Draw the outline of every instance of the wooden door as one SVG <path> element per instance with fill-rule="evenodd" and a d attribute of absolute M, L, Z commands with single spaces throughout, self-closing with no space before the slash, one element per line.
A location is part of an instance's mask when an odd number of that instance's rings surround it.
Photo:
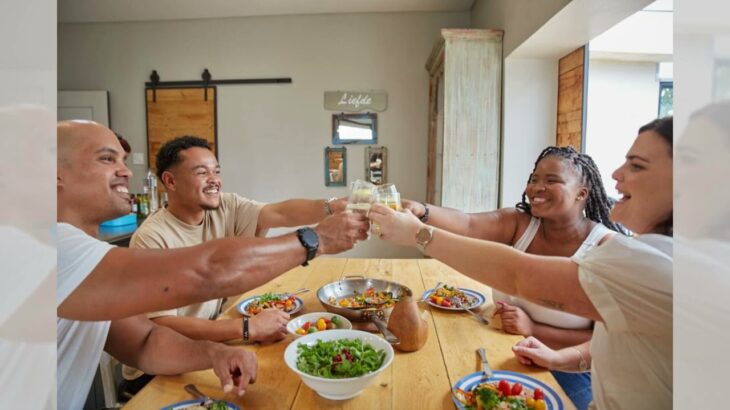
<path fill-rule="evenodd" d="M 148 163 L 151 170 L 156 173 L 156 157 L 159 150 L 164 143 L 181 136 L 194 136 L 205 139 L 209 142 L 217 157 L 216 87 L 207 87 L 207 98 L 205 88 L 201 87 L 183 88 L 146 89 L 147 130 L 148 152 Z M 162 184 L 158 184 L 158 188 L 162 189 Z"/>
<path fill-rule="evenodd" d="M 585 137 L 585 131 L 587 79 L 587 46 L 582 46 L 559 60 L 558 101 L 556 145 L 561 146 L 572 145 L 577 151 L 582 151 Z"/>

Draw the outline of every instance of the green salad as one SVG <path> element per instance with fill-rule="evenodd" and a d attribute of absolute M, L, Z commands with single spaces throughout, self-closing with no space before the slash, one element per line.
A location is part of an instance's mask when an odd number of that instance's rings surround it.
<path fill-rule="evenodd" d="M 384 362 L 386 354 L 384 350 L 375 350 L 372 346 L 357 339 L 339 339 L 341 340 L 326 341 L 318 340 L 315 344 L 310 346 L 302 344 L 298 346 L 297 368 L 303 372 L 315 376 L 327 378 L 342 378 L 357 377 L 378 370 Z"/>

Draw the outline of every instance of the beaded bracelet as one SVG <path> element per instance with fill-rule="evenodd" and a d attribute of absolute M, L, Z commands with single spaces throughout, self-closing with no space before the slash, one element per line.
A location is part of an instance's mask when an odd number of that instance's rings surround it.
<path fill-rule="evenodd" d="M 419 218 L 421 222 L 425 223 L 428 221 L 429 217 L 429 209 L 426 203 L 422 202 L 421 202 L 424 207 L 425 211 L 423 216 L 419 217 Z"/>

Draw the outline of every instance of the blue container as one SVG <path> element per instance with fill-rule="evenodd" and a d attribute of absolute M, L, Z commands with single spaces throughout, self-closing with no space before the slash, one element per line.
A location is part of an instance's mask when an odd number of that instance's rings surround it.
<path fill-rule="evenodd" d="M 137 223 L 137 216 L 135 213 L 131 213 L 124 216 L 111 220 L 106 221 L 100 224 L 100 227 L 114 227 L 131 225 Z"/>

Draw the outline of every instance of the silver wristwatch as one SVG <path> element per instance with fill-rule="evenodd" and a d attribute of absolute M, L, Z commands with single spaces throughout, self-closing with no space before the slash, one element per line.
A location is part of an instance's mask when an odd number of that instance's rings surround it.
<path fill-rule="evenodd" d="M 331 207 L 331 203 L 339 198 L 335 197 L 332 197 L 324 202 L 324 204 L 325 214 L 328 216 L 333 214 L 334 213 Z"/>

